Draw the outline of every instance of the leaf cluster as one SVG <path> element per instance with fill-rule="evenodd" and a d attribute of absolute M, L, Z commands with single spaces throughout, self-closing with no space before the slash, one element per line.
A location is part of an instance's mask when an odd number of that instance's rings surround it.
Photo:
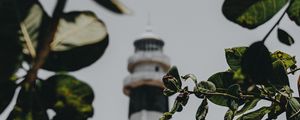
<path fill-rule="evenodd" d="M 2 42 L 0 46 L 0 114 L 4 111 L 11 102 L 16 93 L 17 100 L 13 109 L 6 120 L 46 120 L 50 119 L 57 120 L 85 120 L 93 116 L 94 109 L 92 105 L 94 98 L 93 89 L 86 83 L 68 74 L 67 72 L 76 71 L 91 65 L 99 59 L 104 54 L 109 42 L 107 29 L 103 21 L 98 18 L 92 11 L 79 11 L 63 12 L 64 8 L 68 0 L 57 0 L 52 16 L 47 14 L 38 0 L 0 0 L 0 12 L 1 16 L 0 23 L 0 38 Z M 130 11 L 116 0 L 93 0 L 98 4 L 117 14 L 124 14 Z M 48 70 L 56 74 L 45 80 L 38 77 L 38 69 Z M 55 111 L 55 117 L 49 118 L 46 110 L 51 109 Z M 24 71 L 27 75 L 17 76 L 17 71 Z M 21 88 L 20 92 L 16 92 L 17 88 Z"/>
<path fill-rule="evenodd" d="M 214 74 L 205 81 L 198 82 L 196 77 L 194 75 L 190 74 L 179 77 L 179 72 L 175 66 L 171 68 L 167 74 L 162 78 L 165 86 L 164 94 L 170 96 L 179 93 L 170 112 L 166 112 L 159 120 L 166 120 L 171 119 L 173 114 L 176 112 L 180 112 L 187 103 L 189 96 L 193 94 L 202 101 L 195 115 L 196 120 L 205 120 L 206 115 L 208 112 L 208 101 L 217 105 L 227 107 L 228 109 L 224 116 L 224 120 L 232 120 L 236 118 L 238 120 L 258 120 L 262 119 L 267 115 L 267 120 L 275 119 L 282 113 L 286 112 L 287 119 L 300 119 L 299 111 L 300 109 L 299 98 L 292 96 L 293 90 L 290 88 L 288 75 L 295 71 L 297 67 L 295 57 L 281 51 L 269 52 L 268 50 L 260 40 L 248 47 L 238 47 L 225 49 L 225 54 L 229 69 L 225 71 L 216 73 Z M 187 86 L 183 87 L 182 82 L 187 80 L 191 80 L 195 83 L 194 90 L 189 90 Z M 260 106 L 257 106 L 258 102 L 263 100 L 271 102 L 270 106 L 263 106 L 255 110 L 252 110 Z"/>

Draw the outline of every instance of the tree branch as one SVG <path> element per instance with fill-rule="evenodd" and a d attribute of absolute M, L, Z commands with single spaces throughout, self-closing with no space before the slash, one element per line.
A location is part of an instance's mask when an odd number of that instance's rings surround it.
<path fill-rule="evenodd" d="M 300 68 L 299 68 L 292 70 L 286 74 L 291 74 L 295 73 L 295 72 L 300 70 Z"/>
<path fill-rule="evenodd" d="M 39 50 L 37 51 L 37 55 L 33 62 L 33 66 L 32 67 L 28 72 L 24 81 L 34 84 L 35 80 L 37 79 L 37 75 L 38 71 L 43 65 L 50 51 L 50 45 L 53 40 L 54 40 L 56 31 L 57 31 L 57 27 L 59 23 L 59 19 L 63 12 L 63 10 L 66 4 L 67 0 L 57 0 L 57 3 L 53 13 L 53 16 L 51 20 L 47 30 L 49 31 L 48 34 L 47 34 L 41 38 L 43 43 L 39 45 L 41 45 Z"/>

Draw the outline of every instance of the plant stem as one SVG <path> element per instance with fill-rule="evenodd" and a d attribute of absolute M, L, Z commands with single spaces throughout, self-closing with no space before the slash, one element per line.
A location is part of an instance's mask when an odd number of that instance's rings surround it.
<path fill-rule="evenodd" d="M 278 26 L 280 22 L 286 13 L 290 6 L 290 2 L 292 1 L 289 0 L 288 2 L 288 6 L 284 11 L 280 17 L 277 21 L 265 36 L 262 40 L 262 42 L 265 42 L 266 40 L 272 32 L 276 26 Z"/>
<path fill-rule="evenodd" d="M 57 30 L 58 22 L 59 24 L 59 19 L 63 12 L 63 10 L 66 4 L 67 0 L 57 0 L 57 2 L 56 6 L 54 10 L 53 16 L 48 27 L 48 32 L 49 33 L 42 37 L 42 43 L 39 50 L 37 51 L 37 55 L 33 62 L 33 66 L 31 68 L 28 72 L 24 81 L 34 84 L 37 77 L 38 70 L 42 67 L 50 51 L 50 45 L 53 40 L 54 40 L 55 34 Z"/>
<path fill-rule="evenodd" d="M 295 73 L 295 72 L 300 70 L 300 68 L 296 68 L 298 69 L 295 69 L 287 73 L 287 74 L 291 74 Z"/>
<path fill-rule="evenodd" d="M 280 105 L 280 102 L 272 98 L 267 97 L 260 95 L 253 95 L 255 94 L 247 95 L 241 95 L 240 98 L 226 93 L 217 93 L 219 92 L 211 93 L 204 93 L 202 92 L 200 93 L 206 95 L 204 96 L 211 95 L 219 95 L 232 98 L 237 100 L 242 99 L 249 99 L 258 98 L 272 102 L 279 103 Z M 194 94 L 196 92 L 190 91 L 189 92 L 190 94 Z"/>

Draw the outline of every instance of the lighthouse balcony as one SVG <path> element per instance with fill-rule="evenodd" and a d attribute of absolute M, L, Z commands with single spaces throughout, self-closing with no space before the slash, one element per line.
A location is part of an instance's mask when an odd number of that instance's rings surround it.
<path fill-rule="evenodd" d="M 164 88 L 163 82 L 162 81 L 162 77 L 166 74 L 162 72 L 146 72 L 142 71 L 144 72 L 135 72 L 135 73 L 128 76 L 124 79 L 124 84 L 123 93 L 124 91 L 125 95 L 129 95 L 131 89 L 139 87 L 145 85 L 155 86 L 159 87 Z"/>
<path fill-rule="evenodd" d="M 170 61 L 169 57 L 162 53 L 163 52 L 157 51 L 153 51 L 151 52 L 136 52 L 134 55 L 129 58 L 128 63 L 128 68 L 129 72 L 133 72 L 135 67 L 138 65 L 146 63 L 155 63 L 159 64 L 163 67 L 164 71 L 168 71 L 168 70 L 170 66 Z"/>

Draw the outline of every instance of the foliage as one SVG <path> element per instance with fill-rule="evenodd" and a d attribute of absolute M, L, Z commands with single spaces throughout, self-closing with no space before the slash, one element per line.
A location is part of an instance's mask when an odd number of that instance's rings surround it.
<path fill-rule="evenodd" d="M 300 7 L 299 0 L 225 0 L 222 9 L 223 14 L 228 20 L 248 29 L 254 29 L 270 20 L 276 14 L 283 9 L 281 15 L 277 21 L 265 36 L 264 38 L 259 41 L 255 42 L 248 47 L 237 47 L 225 49 L 225 56 L 230 69 L 226 71 L 216 73 L 210 77 L 205 81 L 197 82 L 196 76 L 191 79 L 196 83 L 194 88 L 191 92 L 187 86 L 184 87 L 178 78 L 179 74 L 172 72 L 172 74 L 167 73 L 168 77 L 164 77 L 163 80 L 165 84 L 169 81 L 178 81 L 171 86 L 178 89 L 169 95 L 174 95 L 176 91 L 181 96 L 185 95 L 186 98 L 192 94 L 203 100 L 197 111 L 196 116 L 196 120 L 204 120 L 208 111 L 207 100 L 217 105 L 221 106 L 228 107 L 228 111 L 224 115 L 224 120 L 232 120 L 235 118 L 238 120 L 259 120 L 265 118 L 268 120 L 275 119 L 281 114 L 285 112 L 288 120 L 296 120 L 300 119 L 300 99 L 292 96 L 293 91 L 290 87 L 288 75 L 293 74 L 300 69 L 296 67 L 296 57 L 280 51 L 276 51 L 271 53 L 265 45 L 265 42 L 274 29 L 277 27 L 277 36 L 279 41 L 284 44 L 290 46 L 295 43 L 294 39 L 284 30 L 278 27 L 281 21 L 284 17 L 286 15 L 300 27 Z M 174 113 L 173 109 L 178 109 L 177 104 L 182 102 L 176 99 L 172 110 L 160 118 L 160 120 L 164 120 L 171 119 Z M 263 106 L 255 110 L 253 110 L 261 100 L 269 101 L 271 106 Z M 171 71 L 178 71 L 176 67 L 172 67 Z M 165 85 L 165 91 L 169 91 L 169 86 Z M 182 76 L 183 80 L 190 78 L 188 77 Z M 298 88 L 300 87 L 298 78 Z M 184 108 L 180 107 L 180 111 Z"/>
<path fill-rule="evenodd" d="M 92 104 L 94 99 L 94 94 L 92 88 L 86 83 L 68 74 L 69 71 L 76 71 L 86 67 L 92 64 L 100 58 L 104 53 L 109 41 L 109 36 L 105 25 L 92 11 L 72 11 L 65 14 L 63 11 L 68 0 L 58 0 L 51 16 L 47 14 L 38 0 L 0 0 L 0 12 L 1 16 L 0 23 L 0 38 L 2 42 L 0 46 L 0 90 L 0 115 L 11 102 L 17 88 L 22 88 L 17 95 L 17 101 L 13 109 L 9 115 L 8 120 L 46 120 L 50 119 L 47 114 L 46 109 L 52 109 L 57 113 L 52 120 L 65 120 L 69 119 L 76 120 L 84 120 L 93 116 L 93 108 Z M 117 14 L 124 14 L 130 12 L 123 5 L 116 0 L 93 0 L 98 4 Z M 56 75 L 52 76 L 45 80 L 38 78 L 38 69 L 44 69 L 56 73 Z M 16 76 L 15 73 L 20 70 L 24 70 L 28 73 L 24 76 Z M 26 69 L 22 66 L 25 64 L 30 67 Z"/>

